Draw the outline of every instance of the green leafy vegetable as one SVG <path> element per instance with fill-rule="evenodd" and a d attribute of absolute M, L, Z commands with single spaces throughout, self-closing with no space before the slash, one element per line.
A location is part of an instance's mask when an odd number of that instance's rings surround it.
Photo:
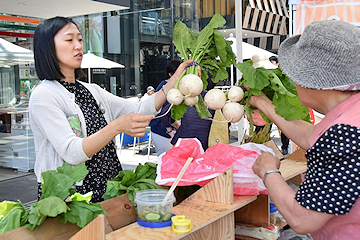
<path fill-rule="evenodd" d="M 102 208 L 100 204 L 89 203 L 93 192 L 83 195 L 76 193 L 72 195 L 75 191 L 75 184 L 83 180 L 87 174 L 88 171 L 84 163 L 80 164 L 75 167 L 65 163 L 56 170 L 45 171 L 42 175 L 44 183 L 42 185 L 42 195 L 39 201 L 30 206 L 29 210 L 25 211 L 24 207 L 20 201 L 16 203 L 7 201 L 0 202 L 0 233 L 26 225 L 28 229 L 32 230 L 39 226 L 47 217 L 54 217 L 58 216 L 61 220 L 63 222 L 69 221 L 76 224 L 80 227 L 84 227 L 99 215 L 106 213 Z"/>
<path fill-rule="evenodd" d="M 130 201 L 136 206 L 134 200 L 136 193 L 141 190 L 152 189 L 159 189 L 164 187 L 155 184 L 156 172 L 156 165 L 152 163 L 148 162 L 143 165 L 139 164 L 135 170 L 136 171 L 129 170 L 125 170 L 120 172 L 118 176 L 117 176 L 111 181 L 107 181 L 107 187 L 106 191 L 103 196 L 105 200 L 127 193 Z"/>
<path fill-rule="evenodd" d="M 297 92 L 295 86 L 291 80 L 278 68 L 274 70 L 268 70 L 264 68 L 254 68 L 251 63 L 254 63 L 250 60 L 245 62 L 236 64 L 236 67 L 242 72 L 242 77 L 239 81 L 239 85 L 247 85 L 250 90 L 245 92 L 245 98 L 249 99 L 254 95 L 260 95 L 263 91 L 267 97 L 272 100 L 272 102 L 275 106 L 275 112 L 287 120 L 301 119 L 310 122 L 309 109 L 303 106 L 297 95 Z M 265 134 L 262 142 L 260 138 L 254 136 L 253 123 L 251 114 L 254 109 L 250 106 L 249 101 L 246 101 L 244 107 L 246 115 L 249 117 L 250 127 L 250 132 L 249 134 L 252 139 L 256 138 L 261 144 L 269 139 L 265 139 L 266 135 Z M 270 120 L 260 111 L 263 118 L 270 124 Z"/>
<path fill-rule="evenodd" d="M 0 233 L 2 233 L 22 226 L 26 224 L 27 219 L 27 215 L 28 215 L 23 205 L 20 201 L 16 202 L 6 201 L 4 201 L 0 203 Z"/>
<path fill-rule="evenodd" d="M 218 29 L 224 26 L 226 22 L 224 18 L 219 14 L 215 14 L 207 25 L 199 32 L 193 29 L 189 29 L 185 24 L 179 21 L 175 24 L 173 32 L 173 40 L 178 56 L 186 60 L 193 59 L 201 68 L 201 79 L 205 90 L 208 84 L 207 80 L 209 73 L 212 77 L 211 80 L 215 83 L 228 77 L 228 73 L 225 69 L 235 62 L 235 55 L 232 50 L 231 46 L 232 42 L 224 39 L 221 33 Z M 177 120 L 182 118 L 187 109 L 186 105 L 183 103 L 172 107 L 171 114 L 172 118 Z M 199 96 L 199 101 L 195 106 L 198 113 L 201 118 L 207 118 L 212 116 L 207 109 L 201 96 Z M 175 86 L 178 90 L 178 85 L 181 78 L 187 74 L 193 74 L 197 75 L 197 65 L 192 65 L 183 72 Z"/>

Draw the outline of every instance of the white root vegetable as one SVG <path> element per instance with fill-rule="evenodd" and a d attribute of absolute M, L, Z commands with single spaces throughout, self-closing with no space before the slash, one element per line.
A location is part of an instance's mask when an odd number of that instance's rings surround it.
<path fill-rule="evenodd" d="M 234 102 L 227 102 L 222 110 L 222 112 L 225 118 L 226 119 L 231 122 L 234 123 L 235 123 L 241 120 L 241 119 L 244 114 L 244 110 L 243 106 L 238 103 Z"/>
<path fill-rule="evenodd" d="M 184 102 L 187 106 L 194 106 L 198 101 L 199 100 L 199 96 L 196 96 L 192 97 L 185 97 Z"/>
<path fill-rule="evenodd" d="M 228 92 L 228 99 L 232 102 L 239 102 L 243 99 L 244 95 L 244 92 L 242 88 L 237 86 L 234 86 L 230 88 Z"/>
<path fill-rule="evenodd" d="M 179 91 L 181 90 L 173 88 L 169 90 L 167 94 L 167 100 L 170 104 L 179 105 L 183 102 L 184 98 L 184 95 Z"/>
<path fill-rule="evenodd" d="M 186 75 L 180 79 L 179 86 L 179 90 L 186 96 L 193 96 L 191 97 L 197 96 L 202 92 L 203 88 L 203 83 L 201 79 L 201 78 L 194 74 L 188 74 Z"/>
<path fill-rule="evenodd" d="M 210 89 L 206 94 L 204 98 L 204 101 L 206 105 L 209 109 L 216 110 L 222 109 L 224 106 L 226 102 L 226 96 L 224 92 L 222 90 L 218 89 Z"/>

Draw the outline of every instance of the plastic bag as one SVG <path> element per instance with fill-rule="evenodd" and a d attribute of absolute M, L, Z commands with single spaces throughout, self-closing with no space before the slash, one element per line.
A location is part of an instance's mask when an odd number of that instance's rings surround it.
<path fill-rule="evenodd" d="M 159 156 L 158 161 L 156 183 L 162 185 L 171 186 L 189 157 L 194 159 L 191 163 L 178 184 L 180 186 L 198 185 L 203 186 L 210 181 L 225 171 L 232 166 L 233 168 L 234 194 L 239 195 L 253 195 L 259 193 L 266 193 L 266 189 L 262 181 L 252 170 L 252 166 L 256 159 L 262 151 L 269 151 L 275 155 L 271 148 L 261 144 L 249 143 L 239 146 L 235 146 L 219 143 L 209 148 L 204 152 L 200 142 L 196 138 L 184 139 L 180 138 L 173 148 Z"/>

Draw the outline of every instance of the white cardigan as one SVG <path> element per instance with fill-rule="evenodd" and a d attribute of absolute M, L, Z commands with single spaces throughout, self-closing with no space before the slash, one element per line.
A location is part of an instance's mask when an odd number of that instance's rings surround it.
<path fill-rule="evenodd" d="M 80 120 L 84 137 L 86 137 L 86 126 L 84 116 L 80 108 L 75 102 L 75 95 L 71 93 L 66 89 L 57 81 L 44 80 L 35 88 L 31 95 L 29 103 L 29 112 L 30 122 L 34 138 L 36 158 L 35 167 L 34 171 L 37 177 L 37 182 L 42 182 L 42 178 L 41 173 L 48 170 L 54 170 L 62 165 L 66 162 L 72 165 L 77 165 L 90 159 L 85 153 L 82 147 L 83 138 L 77 137 L 70 127 L 67 118 L 76 114 L 78 115 Z M 84 83 L 80 81 L 91 93 L 94 97 L 101 110 L 105 110 L 104 116 L 108 124 L 119 116 L 132 112 L 136 112 L 144 114 L 157 114 L 154 101 L 156 96 L 151 96 L 145 101 L 136 102 L 119 97 L 112 94 L 95 84 Z"/>

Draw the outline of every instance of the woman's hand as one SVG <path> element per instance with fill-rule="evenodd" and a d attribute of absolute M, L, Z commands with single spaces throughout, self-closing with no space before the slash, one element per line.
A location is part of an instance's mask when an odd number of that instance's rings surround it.
<path fill-rule="evenodd" d="M 275 169 L 279 169 L 280 165 L 280 161 L 277 157 L 273 156 L 270 152 L 264 152 L 260 155 L 259 155 L 257 159 L 253 165 L 252 168 L 255 174 L 261 178 L 262 179 L 264 175 L 267 170 Z"/>
<path fill-rule="evenodd" d="M 176 71 L 171 77 L 168 81 L 169 89 L 169 90 L 174 87 L 175 84 L 187 66 L 193 62 L 193 60 L 187 60 L 180 64 Z M 197 66 L 198 74 L 200 78 L 201 76 L 201 70 L 200 66 Z"/>
<path fill-rule="evenodd" d="M 140 137 L 144 136 L 146 131 L 146 127 L 149 125 L 149 121 L 153 119 L 154 119 L 155 115 L 144 115 L 136 113 L 130 113 L 119 117 L 112 123 L 117 124 L 119 124 L 115 127 L 117 127 L 118 133 L 124 133 L 133 137 Z"/>
<path fill-rule="evenodd" d="M 260 95 L 252 95 L 249 102 L 250 105 L 256 108 L 259 108 L 259 104 L 260 106 L 262 102 L 266 102 L 271 103 L 271 101 L 262 91 Z M 244 84 L 244 88 L 247 90 L 249 90 L 249 88 L 245 85 L 247 84 Z"/>
<path fill-rule="evenodd" d="M 140 137 L 144 136 L 146 131 L 146 127 L 149 125 L 149 121 L 156 117 L 153 115 L 144 115 L 136 113 L 129 113 L 119 117 L 97 132 L 83 139 L 83 149 L 85 153 L 89 158 L 98 152 L 117 136 L 118 134 L 123 133 L 135 137 Z"/>

